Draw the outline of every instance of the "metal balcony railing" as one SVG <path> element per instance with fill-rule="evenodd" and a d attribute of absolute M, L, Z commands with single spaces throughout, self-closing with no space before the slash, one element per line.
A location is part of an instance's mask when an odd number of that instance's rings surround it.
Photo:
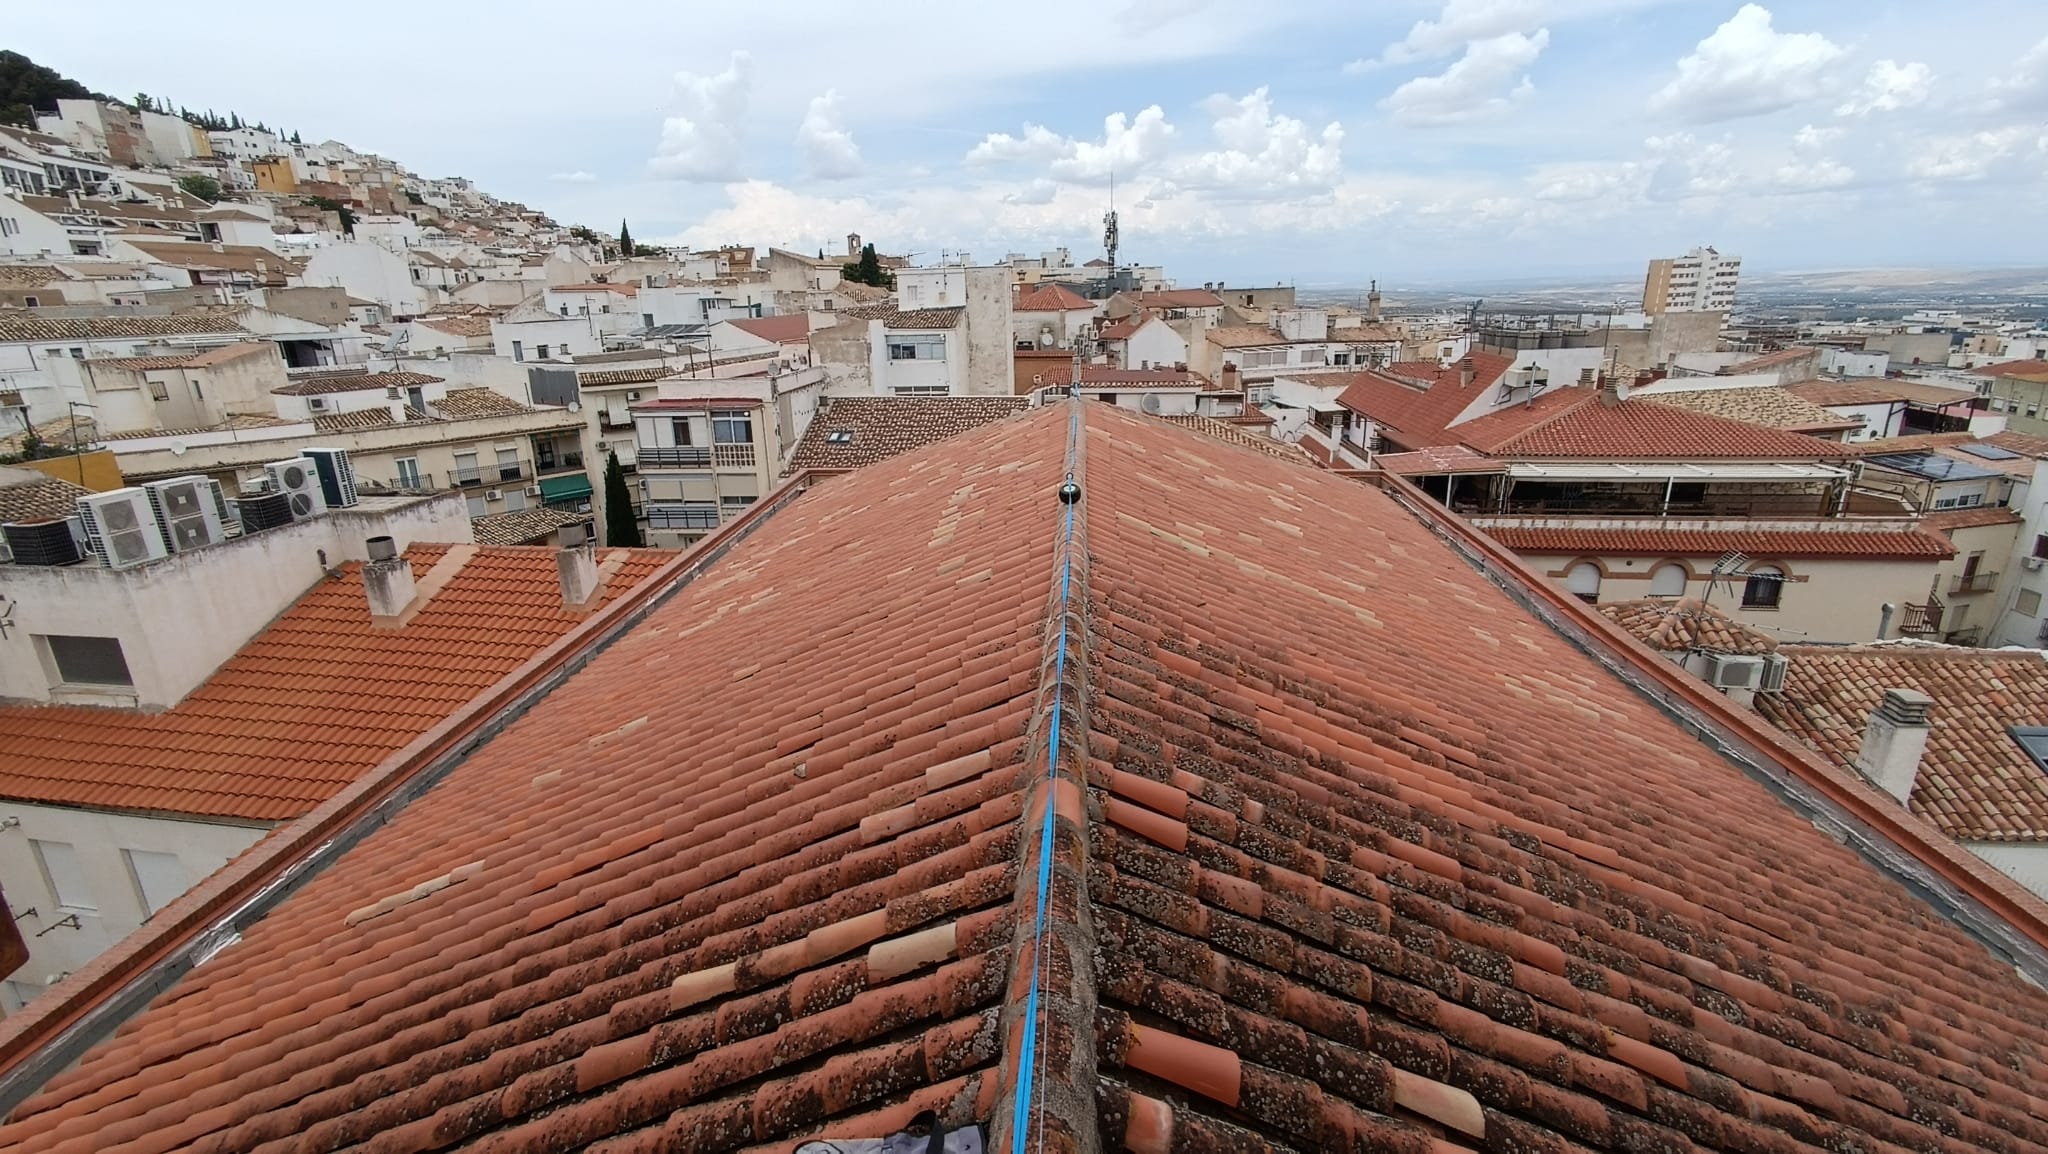
<path fill-rule="evenodd" d="M 1994 572 L 1980 572 L 1960 574 L 1951 580 L 1950 587 L 1951 595 L 1968 595 L 1991 591 L 1995 586 L 1998 574 Z"/>
<path fill-rule="evenodd" d="M 519 481 L 524 479 L 530 474 L 530 468 L 524 461 L 507 464 L 499 464 L 495 466 L 496 482 L 505 483 Z"/>
<path fill-rule="evenodd" d="M 641 469 L 654 468 L 708 468 L 712 462 L 712 448 L 707 446 L 655 447 L 642 446 L 636 450 L 636 463 Z"/>
<path fill-rule="evenodd" d="M 1944 606 L 1937 599 L 1932 599 L 1925 605 L 1908 604 L 1904 606 L 1899 631 L 1906 636 L 1925 637 L 1940 633 Z"/>
<path fill-rule="evenodd" d="M 454 469 L 450 475 L 451 485 L 455 487 L 474 487 L 483 485 L 486 479 L 487 470 L 477 467 Z"/>
<path fill-rule="evenodd" d="M 695 530 L 716 528 L 720 521 L 720 512 L 717 506 L 667 506 L 649 505 L 645 511 L 649 528 Z"/>
<path fill-rule="evenodd" d="M 582 470 L 584 466 L 584 455 L 580 451 L 561 454 L 544 453 L 538 456 L 536 463 L 537 472 L 543 474 L 561 471 Z"/>

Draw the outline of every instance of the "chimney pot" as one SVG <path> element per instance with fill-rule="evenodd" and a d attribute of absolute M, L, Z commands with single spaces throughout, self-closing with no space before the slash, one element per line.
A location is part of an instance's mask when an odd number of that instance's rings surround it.
<path fill-rule="evenodd" d="M 559 584 L 565 609 L 580 610 L 593 607 L 604 589 L 595 560 L 593 544 L 586 540 L 581 525 L 565 528 L 557 535 L 563 546 L 557 552 Z"/>
<path fill-rule="evenodd" d="M 367 561 L 362 571 L 373 627 L 382 628 L 398 628 L 404 625 L 415 607 L 416 595 L 415 580 L 409 560 L 401 556 L 388 556 Z M 390 538 L 381 538 L 388 543 Z"/>
<path fill-rule="evenodd" d="M 365 543 L 367 558 L 372 561 L 381 561 L 393 559 L 398 555 L 395 539 L 387 534 L 368 538 Z"/>
<path fill-rule="evenodd" d="M 1893 796 L 1903 805 L 1909 802 L 1932 728 L 1930 715 L 1935 701 L 1927 695 L 1911 689 L 1896 688 L 1886 690 L 1879 708 L 1871 714 L 1855 762 L 1855 767 L 1880 788 Z"/>

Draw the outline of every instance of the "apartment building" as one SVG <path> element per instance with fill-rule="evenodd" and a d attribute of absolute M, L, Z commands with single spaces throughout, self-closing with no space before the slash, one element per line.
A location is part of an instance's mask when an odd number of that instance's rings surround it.
<path fill-rule="evenodd" d="M 784 369 L 779 365 L 732 377 L 670 377 L 659 381 L 636 402 L 626 403 L 634 428 L 634 482 L 645 541 L 662 547 L 687 547 L 744 512 L 776 484 L 813 421 L 822 399 L 823 371 L 807 367 Z"/>
<path fill-rule="evenodd" d="M 1643 312 L 1652 316 L 1669 313 L 1698 312 L 1727 312 L 1734 307 L 1741 263 L 1740 257 L 1725 256 L 1712 247 L 1699 247 L 1679 257 L 1654 259 L 1649 264 L 1643 295 Z"/>

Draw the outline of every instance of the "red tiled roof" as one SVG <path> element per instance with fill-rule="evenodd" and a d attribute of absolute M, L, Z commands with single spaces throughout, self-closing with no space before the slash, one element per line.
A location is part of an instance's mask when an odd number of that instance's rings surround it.
<path fill-rule="evenodd" d="M 966 310 L 961 306 L 902 310 L 891 303 L 841 310 L 840 316 L 866 320 L 880 320 L 886 329 L 911 330 L 939 330 L 956 328 Z"/>
<path fill-rule="evenodd" d="M 2004 431 L 1982 439 L 1988 443 L 2035 458 L 2048 458 L 2048 438 L 2023 434 L 2011 431 Z"/>
<path fill-rule="evenodd" d="M 1915 689 L 1933 698 L 1932 728 L 1909 806 L 1956 839 L 2014 842 L 2048 842 L 2048 777 L 2008 733 L 2011 726 L 2048 726 L 2048 663 L 2038 651 L 1994 651 L 1894 645 L 1850 648 L 1787 646 L 1780 650 L 1790 658 L 1783 694 L 1759 696 L 1757 706 L 1766 717 L 1813 749 L 1846 767 L 1852 767 L 1870 716 L 1880 706 L 1885 689 Z"/>
<path fill-rule="evenodd" d="M 1596 610 L 1653 649 L 1665 652 L 1688 652 L 1696 649 L 1716 653 L 1756 655 L 1775 652 L 1780 645 L 1776 637 L 1730 618 L 1720 610 L 1695 598 L 1661 600 L 1651 599 L 1608 603 L 1598 606 Z"/>
<path fill-rule="evenodd" d="M 1840 557 L 1940 560 L 1954 555 L 1956 550 L 1944 537 L 1921 531 L 1810 531 L 1744 529 L 1738 530 L 1638 528 L 1548 528 L 1497 526 L 1483 530 L 1503 545 L 1519 553 L 1664 556 L 1718 556 L 1733 549 L 1757 558 Z"/>
<path fill-rule="evenodd" d="M 1206 341 L 1226 349 L 1235 349 L 1288 344 L 1288 339 L 1274 329 L 1264 326 L 1217 326 L 1209 329 L 1205 335 Z"/>
<path fill-rule="evenodd" d="M 344 372 L 311 376 L 271 390 L 273 394 L 295 396 L 323 395 L 336 393 L 411 387 L 442 383 L 444 379 L 426 374 L 400 370 L 376 372 Z"/>
<path fill-rule="evenodd" d="M 596 283 L 586 283 L 560 286 L 549 286 L 548 291 L 559 293 L 583 293 L 606 292 L 630 297 L 637 296 L 638 286 L 630 284 Z"/>
<path fill-rule="evenodd" d="M 792 455 L 787 472 L 793 474 L 804 469 L 850 469 L 863 467 L 952 438 L 987 424 L 1023 413 L 1030 405 L 1026 397 L 839 397 L 824 399 Z M 851 434 L 851 440 L 834 442 L 831 438 L 834 433 Z"/>
<path fill-rule="evenodd" d="M 818 486 L 792 501 L 298 888 L 10 1115 L 0 1143 L 35 1150 L 219 1147 L 790 1150 L 803 1138 L 887 1135 L 928 1109 L 950 1122 L 1045 1128 L 1032 1149 L 1453 1151 L 2021 1149 L 2048 1146 L 2048 994 L 1910 890 L 1530 611 L 1384 494 L 1093 404 L 1079 415 L 1085 539 L 1062 545 L 1070 407 L 1056 406 Z M 1042 980 L 1037 1096 L 1015 1102 L 1023 999 Z M 1053 831 L 1046 936 L 1034 938 L 1039 830 Z M 1071 637 L 1064 683 L 1048 672 L 1048 638 Z M 1784 763 L 1840 786 L 1839 771 L 1785 752 Z M 1069 709 L 1057 743 L 1045 736 L 1051 700 Z"/>
<path fill-rule="evenodd" d="M 2037 358 L 2010 361 L 1980 366 L 1969 371 L 1973 374 L 2015 378 L 2033 381 L 2048 379 L 2048 360 Z"/>
<path fill-rule="evenodd" d="M 1927 529 L 1944 532 L 1963 529 L 2023 523 L 2024 519 L 2013 509 L 2003 506 L 1982 506 L 1972 508 L 1938 511 L 1926 514 L 1920 523 Z"/>
<path fill-rule="evenodd" d="M 1021 293 L 1013 306 L 1013 311 L 1028 312 L 1084 311 L 1093 309 L 1093 303 L 1061 285 L 1055 284 L 1045 284 L 1030 291 Z"/>
<path fill-rule="evenodd" d="M 1572 403 L 1552 402 L 1558 406 L 1548 418 L 1522 428 L 1504 427 L 1495 422 L 1516 417 L 1514 409 L 1454 427 L 1450 434 L 1494 456 L 1511 460 L 1560 458 L 1613 460 L 1670 459 L 1689 460 L 1744 459 L 1793 461 L 1836 458 L 1846 455 L 1840 443 L 1644 400 L 1605 403 L 1597 390 L 1581 389 Z"/>
<path fill-rule="evenodd" d="M 1098 332 L 1099 339 L 1107 341 L 1127 339 L 1142 327 L 1145 322 L 1153 318 L 1151 313 L 1140 311 L 1119 320 L 1103 325 Z"/>
<path fill-rule="evenodd" d="M 1728 367 L 1722 375 L 1739 375 L 1795 363 L 1804 359 L 1818 358 L 1822 351 L 1819 347 L 1794 346 L 1768 353 Z"/>
<path fill-rule="evenodd" d="M 1490 395 L 1498 378 L 1513 365 L 1511 358 L 1476 352 L 1470 358 L 1475 373 L 1471 386 L 1462 385 L 1462 366 L 1439 367 L 1435 362 L 1401 362 L 1380 370 L 1316 376 L 1317 385 L 1343 387 L 1339 403 L 1388 427 L 1387 440 L 1403 448 L 1414 449 L 1459 442 L 1463 436 L 1446 432 L 1446 427 L 1482 395 Z"/>
<path fill-rule="evenodd" d="M 805 313 L 767 317 L 734 319 L 730 321 L 733 326 L 767 341 L 779 344 L 807 341 L 809 337 L 809 319 Z"/>
<path fill-rule="evenodd" d="M 1170 369 L 1128 369 L 1110 365 L 1088 364 L 1082 366 L 1081 384 L 1119 384 L 1198 387 L 1208 384 L 1208 379 L 1190 370 Z M 1065 385 L 1073 380 L 1073 366 L 1071 358 L 1035 371 L 1041 385 Z"/>
<path fill-rule="evenodd" d="M 52 804 L 274 821 L 304 814 L 459 707 L 584 618 L 562 608 L 553 550 L 415 544 L 406 553 L 420 582 L 446 558 L 454 576 L 400 629 L 373 628 L 359 564 L 342 565 L 343 577 L 319 583 L 173 709 L 156 714 L 76 707 L 0 707 L 0 797 Z M 606 586 L 613 597 L 651 573 L 672 554 L 656 550 L 623 551 L 624 565 Z"/>

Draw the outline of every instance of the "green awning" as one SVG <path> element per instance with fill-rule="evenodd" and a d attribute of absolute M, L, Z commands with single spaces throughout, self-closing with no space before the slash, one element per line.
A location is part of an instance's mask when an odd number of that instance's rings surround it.
<path fill-rule="evenodd" d="M 543 500 L 550 502 L 590 497 L 593 490 L 586 474 L 576 473 L 541 478 L 539 482 Z"/>

